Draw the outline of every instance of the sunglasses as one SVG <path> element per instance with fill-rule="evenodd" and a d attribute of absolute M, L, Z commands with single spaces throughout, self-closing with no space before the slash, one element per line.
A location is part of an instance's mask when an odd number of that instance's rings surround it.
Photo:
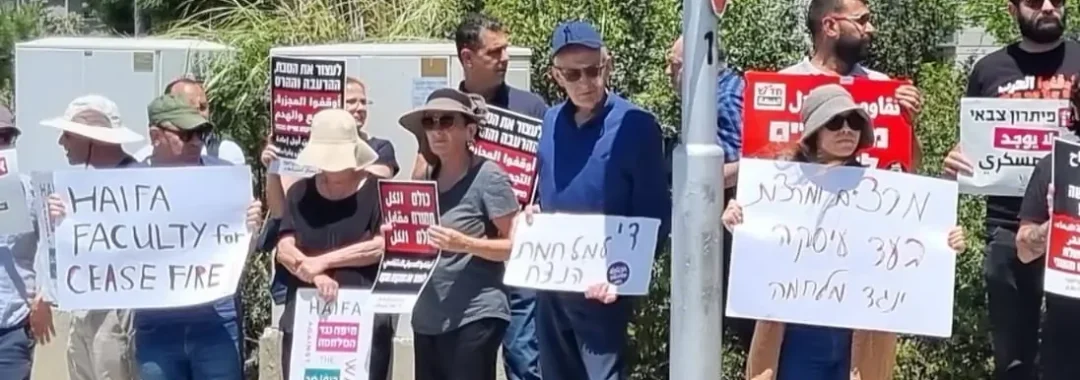
<path fill-rule="evenodd" d="M 583 68 L 575 68 L 555 67 L 564 79 L 570 82 L 575 82 L 581 79 L 583 76 L 589 79 L 594 79 L 598 77 L 606 64 L 602 63 L 601 64 Z"/>
<path fill-rule="evenodd" d="M 162 128 L 175 134 L 182 141 L 186 143 L 191 142 L 194 138 L 198 137 L 200 141 L 205 142 L 209 140 L 213 133 L 212 128 L 207 125 L 191 130 L 183 130 L 171 128 Z"/>
<path fill-rule="evenodd" d="M 858 124 L 862 122 L 860 119 L 854 116 L 846 115 L 838 115 L 825 124 L 824 128 L 829 131 L 834 132 L 838 131 L 846 127 L 853 131 L 859 131 Z"/>
<path fill-rule="evenodd" d="M 441 116 L 432 116 L 421 118 L 421 124 L 422 128 L 427 131 L 438 130 L 445 130 L 455 125 L 456 119 L 454 115 L 443 115 Z"/>
<path fill-rule="evenodd" d="M 1029 8 L 1036 9 L 1040 9 L 1043 5 L 1046 0 L 1021 0 L 1020 3 L 1022 3 Z M 1049 0 L 1052 6 L 1056 8 L 1061 8 L 1064 4 L 1066 0 Z"/>
<path fill-rule="evenodd" d="M 0 131 L 0 143 L 5 145 L 9 145 L 14 144 L 18 137 L 19 133 L 11 131 Z"/>

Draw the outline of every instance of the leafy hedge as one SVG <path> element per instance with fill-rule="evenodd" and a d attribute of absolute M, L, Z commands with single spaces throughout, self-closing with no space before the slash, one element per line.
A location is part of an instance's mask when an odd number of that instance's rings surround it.
<path fill-rule="evenodd" d="M 362 39 L 447 38 L 459 15 L 467 11 L 485 11 L 502 19 L 511 28 L 513 44 L 533 48 L 533 89 L 554 103 L 563 96 L 548 78 L 548 40 L 553 26 L 560 20 L 582 18 L 598 24 L 616 59 L 612 87 L 655 112 L 667 126 L 679 125 L 678 104 L 663 72 L 664 56 L 681 28 L 681 4 L 680 0 L 386 0 L 361 2 L 341 0 L 220 0 L 197 2 L 182 0 L 145 0 L 154 29 L 169 27 L 168 34 L 202 38 L 226 43 L 240 50 L 230 58 L 213 62 L 208 80 L 215 119 L 254 159 L 263 143 L 269 121 L 266 104 L 267 58 L 271 46 L 353 41 Z M 1009 29 L 1001 17 L 1001 0 L 872 0 L 878 32 L 869 66 L 896 76 L 913 79 L 923 91 L 926 102 L 916 130 L 924 148 L 924 173 L 938 173 L 942 155 L 955 144 L 958 102 L 968 66 L 941 62 L 939 46 L 964 23 L 988 23 L 997 31 Z M 983 207 L 980 199 L 965 196 L 961 198 L 960 219 L 969 232 L 969 250 L 958 260 L 954 333 L 951 339 L 903 338 L 896 379 L 985 379 L 989 377 L 989 346 L 981 269 Z M 733 0 L 722 26 L 722 44 L 731 66 L 744 70 L 773 70 L 793 63 L 809 51 L 800 18 L 805 12 L 791 0 Z M 653 291 L 642 303 L 632 328 L 634 379 L 668 379 L 669 255 L 663 254 L 657 264 Z M 246 336 L 253 343 L 270 319 L 266 283 L 267 259 L 265 255 L 253 260 L 243 293 L 249 311 Z M 12 40 L 41 34 L 41 29 L 22 32 L 25 21 L 13 21 L 6 8 L 0 11 L 0 85 L 11 74 L 10 64 L 3 60 Z M 113 28 L 121 30 L 131 25 L 122 0 L 93 0 L 86 3 L 105 17 Z M 742 353 L 727 350 L 723 355 L 726 379 L 741 379 Z M 668 126 L 668 135 L 677 136 L 678 130 Z"/>

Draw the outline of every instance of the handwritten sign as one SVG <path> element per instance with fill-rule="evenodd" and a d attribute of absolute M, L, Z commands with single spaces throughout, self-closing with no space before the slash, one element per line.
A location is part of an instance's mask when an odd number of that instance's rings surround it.
<path fill-rule="evenodd" d="M 34 227 L 31 216 L 31 212 L 27 194 L 31 189 L 26 189 L 20 176 L 17 161 L 17 155 L 15 149 L 0 150 L 0 230 L 7 234 L 13 235 L 31 232 Z"/>
<path fill-rule="evenodd" d="M 380 205 L 385 224 L 390 224 L 393 228 L 384 234 L 385 252 L 380 265 L 380 270 L 373 289 L 374 295 L 374 311 L 380 313 L 411 313 L 417 299 L 427 282 L 438 261 L 440 251 L 431 245 L 428 228 L 439 223 L 440 212 L 437 187 L 435 181 L 410 181 L 380 180 L 378 184 L 380 195 Z"/>
<path fill-rule="evenodd" d="M 537 152 L 542 121 L 540 120 L 497 107 L 489 106 L 489 111 L 479 129 L 476 141 L 472 148 L 473 152 L 498 164 L 510 177 L 514 193 L 522 205 L 531 204 L 536 190 L 537 164 Z"/>
<path fill-rule="evenodd" d="M 643 295 L 648 293 L 660 220 L 649 218 L 596 215 L 554 214 L 534 215 L 532 225 L 519 221 L 512 238 L 513 246 L 504 277 L 504 283 L 511 286 L 556 291 L 583 292 L 592 285 L 607 283 L 615 286 L 619 295 Z"/>
<path fill-rule="evenodd" d="M 1057 139 L 1054 143 L 1052 151 L 1053 157 L 1052 173 L 1054 190 L 1048 242 L 1044 287 L 1045 291 L 1069 297 L 1080 298 L 1080 174 L 1080 143 Z"/>
<path fill-rule="evenodd" d="M 290 373 L 286 374 L 288 380 L 365 380 L 369 378 L 370 352 L 372 342 L 374 312 L 370 309 L 369 302 L 371 291 L 355 289 L 339 289 L 337 297 L 333 302 L 327 302 L 318 296 L 313 288 L 299 288 L 297 292 L 298 303 L 295 309 L 292 346 L 285 349 L 291 349 Z"/>
<path fill-rule="evenodd" d="M 53 182 L 58 195 L 63 199 L 67 215 L 55 229 L 56 259 L 59 273 L 57 295 L 61 309 L 70 310 L 163 308 L 201 304 L 232 295 L 236 289 L 249 249 L 249 234 L 246 228 L 246 210 L 251 200 L 250 168 L 244 166 L 222 167 L 153 168 L 64 171 L 53 172 Z M 205 183 L 214 183 L 212 197 L 208 195 Z"/>
<path fill-rule="evenodd" d="M 747 72 L 744 96 L 747 101 L 744 108 L 743 157 L 771 159 L 796 147 L 804 129 L 800 115 L 805 97 L 816 87 L 827 84 L 839 84 L 849 91 L 856 102 L 864 108 L 871 118 L 874 129 L 874 145 L 860 154 L 859 161 L 866 166 L 907 172 L 911 167 L 912 139 L 913 135 L 910 121 L 905 117 L 894 95 L 897 89 L 908 82 L 901 81 L 884 81 L 861 78 L 844 78 L 822 75 L 799 75 L 757 72 Z"/>
<path fill-rule="evenodd" d="M 962 193 L 983 195 L 1022 196 L 1037 162 L 1051 152 L 1055 138 L 1064 137 L 1075 140 L 1074 134 L 1065 129 L 1070 119 L 1068 101 L 1055 99 L 1021 99 L 965 98 L 961 100 L 960 123 L 960 141 L 961 149 L 974 166 L 972 176 L 961 175 L 957 178 Z"/>
<path fill-rule="evenodd" d="M 946 337 L 951 336 L 955 254 L 948 246 L 947 235 L 956 223 L 957 189 L 955 182 L 895 172 L 856 167 L 826 167 L 820 165 L 747 159 L 740 162 L 738 201 L 743 207 L 744 222 L 734 230 L 728 311 L 731 316 L 804 324 Z"/>
<path fill-rule="evenodd" d="M 342 108 L 344 96 L 345 68 L 345 61 L 298 58 L 291 58 L 271 56 L 271 112 L 273 123 L 272 143 L 278 148 L 279 160 L 270 168 L 273 173 L 307 176 L 313 174 L 314 168 L 305 168 L 296 164 L 294 160 L 307 143 L 312 117 L 320 110 L 327 108 Z"/>

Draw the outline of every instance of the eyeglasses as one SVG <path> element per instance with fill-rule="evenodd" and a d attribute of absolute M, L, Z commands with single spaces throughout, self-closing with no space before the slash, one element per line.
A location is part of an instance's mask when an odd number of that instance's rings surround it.
<path fill-rule="evenodd" d="M 865 13 L 859 16 L 838 16 L 832 17 L 833 19 L 849 21 L 864 27 L 872 22 L 872 17 L 871 13 Z M 1034 0 L 1037 1 L 1042 1 L 1040 0 Z M 1055 0 L 1058 1 L 1063 1 L 1061 0 Z"/>
<path fill-rule="evenodd" d="M 570 82 L 575 82 L 581 79 L 583 76 L 589 79 L 593 79 L 598 77 L 606 64 L 605 62 L 600 64 L 583 68 L 575 68 L 555 67 L 563 78 Z"/>
<path fill-rule="evenodd" d="M 436 130 L 443 130 L 452 127 L 455 123 L 455 117 L 452 115 L 444 115 L 440 116 L 432 116 L 421 118 L 421 124 L 422 128 L 427 131 Z"/>

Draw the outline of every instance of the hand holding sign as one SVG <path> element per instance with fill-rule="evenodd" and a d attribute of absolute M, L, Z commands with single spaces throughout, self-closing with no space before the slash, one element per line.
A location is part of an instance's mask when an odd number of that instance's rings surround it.
<path fill-rule="evenodd" d="M 334 302 L 337 296 L 339 288 L 339 284 L 332 278 L 324 274 L 321 274 L 314 277 L 313 282 L 317 289 L 320 297 L 325 301 L 329 303 Z"/>
<path fill-rule="evenodd" d="M 604 283 L 591 285 L 586 291 L 585 294 L 586 299 L 591 299 L 606 304 L 611 304 L 617 299 L 618 295 L 610 284 Z"/>
<path fill-rule="evenodd" d="M 959 226 L 955 226 L 949 233 L 948 238 L 948 243 L 949 247 L 953 249 L 955 253 L 963 253 L 966 249 L 966 238 L 964 228 Z"/>
<path fill-rule="evenodd" d="M 958 175 L 973 176 L 973 166 L 963 153 L 961 147 L 958 143 L 948 154 L 945 158 L 943 162 L 944 173 L 947 178 L 955 179 Z"/>
<path fill-rule="evenodd" d="M 262 218 L 262 203 L 258 200 L 254 200 L 249 206 L 246 216 L 246 224 L 249 234 L 253 234 L 261 228 Z"/>
<path fill-rule="evenodd" d="M 433 225 L 428 228 L 429 235 L 431 239 L 430 244 L 433 246 L 442 250 L 454 252 L 465 252 L 469 250 L 469 237 L 455 230 L 437 225 Z"/>
<path fill-rule="evenodd" d="M 59 225 L 66 215 L 66 208 L 60 196 L 56 194 L 50 194 L 47 199 L 50 220 L 53 226 Z"/>
<path fill-rule="evenodd" d="M 733 199 L 729 203 L 722 215 L 722 221 L 725 227 L 728 231 L 732 231 L 736 226 L 742 223 L 743 217 L 742 207 Z"/>
<path fill-rule="evenodd" d="M 905 84 L 897 88 L 895 96 L 907 116 L 910 120 L 914 120 L 921 111 L 922 99 L 920 91 L 914 86 L 909 84 Z"/>

